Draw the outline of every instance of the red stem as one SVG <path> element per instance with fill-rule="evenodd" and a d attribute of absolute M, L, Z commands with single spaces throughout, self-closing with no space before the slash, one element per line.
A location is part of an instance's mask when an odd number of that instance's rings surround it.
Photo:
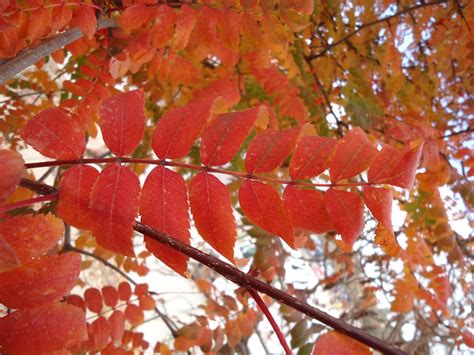
<path fill-rule="evenodd" d="M 58 193 L 53 193 L 51 194 L 37 197 L 17 202 L 0 206 L 0 213 L 2 213 L 22 207 L 32 205 L 36 203 L 54 200 L 58 198 Z"/>
<path fill-rule="evenodd" d="M 144 159 L 120 157 L 116 157 L 112 158 L 92 158 L 72 160 L 62 160 L 46 161 L 34 163 L 29 163 L 25 164 L 25 168 L 29 169 L 34 168 L 67 165 L 92 164 L 112 163 L 116 162 L 144 164 L 168 166 L 176 167 L 200 171 L 204 171 L 234 176 L 241 178 L 245 178 L 281 184 L 318 187 L 364 186 L 373 184 L 368 182 L 354 183 L 312 183 L 289 180 L 278 179 L 274 178 L 260 176 L 216 168 L 192 164 L 190 164 L 156 159 Z"/>
<path fill-rule="evenodd" d="M 271 313 L 265 303 L 260 296 L 257 291 L 249 288 L 248 291 L 268 320 L 276 334 L 281 344 L 285 351 L 286 355 L 291 355 L 292 352 L 286 341 L 286 339 L 278 325 L 274 319 Z"/>

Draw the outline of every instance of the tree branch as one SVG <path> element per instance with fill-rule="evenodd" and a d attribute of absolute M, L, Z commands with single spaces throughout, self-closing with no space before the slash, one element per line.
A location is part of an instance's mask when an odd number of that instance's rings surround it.
<path fill-rule="evenodd" d="M 316 54 L 311 55 L 307 57 L 310 61 L 326 54 L 328 51 L 342 43 L 346 42 L 349 39 L 364 29 L 384 22 L 388 22 L 392 19 L 419 9 L 431 6 L 435 6 L 449 2 L 446 0 L 439 0 L 437 1 L 422 3 L 406 8 L 392 15 L 379 19 L 363 24 L 355 30 L 331 44 L 324 46 L 323 50 Z"/>
<path fill-rule="evenodd" d="M 83 37 L 83 34 L 79 28 L 72 28 L 46 41 L 35 47 L 25 49 L 22 51 L 15 57 L 0 64 L 0 85 L 4 84 L 10 79 L 28 67 L 36 63 L 43 58 L 61 48 Z M 103 19 L 98 22 L 97 30 L 114 27 L 117 26 L 115 21 L 111 19 Z"/>

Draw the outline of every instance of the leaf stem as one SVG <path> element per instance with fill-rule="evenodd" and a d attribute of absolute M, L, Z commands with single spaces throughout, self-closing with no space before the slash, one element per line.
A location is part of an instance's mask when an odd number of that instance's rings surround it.
<path fill-rule="evenodd" d="M 9 211 L 19 208 L 32 205 L 41 202 L 56 200 L 58 197 L 58 193 L 57 192 L 51 194 L 37 197 L 13 203 L 0 206 L 0 214 Z"/>

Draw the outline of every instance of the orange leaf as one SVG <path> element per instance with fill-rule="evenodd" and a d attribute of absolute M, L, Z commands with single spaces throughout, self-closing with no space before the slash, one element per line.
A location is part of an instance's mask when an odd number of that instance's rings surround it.
<path fill-rule="evenodd" d="M 100 125 L 104 140 L 109 149 L 117 156 L 122 156 L 132 153 L 140 143 L 144 133 L 145 125 L 144 98 L 144 92 L 141 90 L 136 90 L 110 97 L 102 102 L 100 111 L 101 117 Z"/>
<path fill-rule="evenodd" d="M 315 346 L 313 351 L 313 355 L 369 355 L 373 352 L 365 345 L 343 334 L 336 331 L 331 331 L 318 337 L 316 341 Z"/>
<path fill-rule="evenodd" d="M 111 327 L 108 321 L 105 317 L 101 316 L 94 320 L 88 327 L 88 332 L 89 338 L 86 344 L 86 347 L 89 352 L 96 352 L 101 350 L 105 348 L 109 342 L 110 337 L 111 333 Z"/>
<path fill-rule="evenodd" d="M 179 51 L 185 48 L 188 42 L 189 38 L 197 20 L 198 12 L 187 5 L 183 5 L 178 13 L 176 21 L 176 25 L 175 34 L 172 40 L 172 49 L 175 51 Z"/>
<path fill-rule="evenodd" d="M 128 304 L 127 308 L 125 310 L 125 317 L 128 322 L 133 326 L 137 326 L 143 323 L 144 319 L 144 314 L 141 308 L 134 304 Z"/>
<path fill-rule="evenodd" d="M 79 27 L 80 29 L 87 38 L 92 39 L 96 30 L 97 26 L 97 21 L 94 10 L 90 7 L 86 5 L 81 5 L 74 14 L 74 18 L 71 22 L 71 27 Z"/>
<path fill-rule="evenodd" d="M 159 166 L 154 169 L 148 176 L 143 187 L 140 203 L 140 210 L 142 217 L 141 222 L 146 224 L 183 242 L 189 244 L 190 235 L 189 232 L 189 220 L 187 192 L 184 180 L 181 175 L 169 169 Z M 187 270 L 188 257 L 174 250 L 155 241 L 147 236 L 145 236 L 145 241 L 147 249 L 168 266 L 183 276 Z"/>
<path fill-rule="evenodd" d="M 90 200 L 90 194 L 95 183 L 100 173 L 93 167 L 86 165 L 78 165 L 67 170 L 63 177 L 59 186 L 59 199 L 57 207 L 58 214 L 66 223 L 81 229 L 92 229 L 94 217 L 89 206 Z"/>
<path fill-rule="evenodd" d="M 391 190 L 384 188 L 376 188 L 368 186 L 364 186 L 363 190 L 363 194 L 364 200 L 367 206 L 374 217 L 378 222 L 384 225 L 387 230 L 392 231 L 392 219 L 391 221 L 393 195 Z"/>
<path fill-rule="evenodd" d="M 336 149 L 335 153 L 330 166 L 330 173 L 331 181 L 334 182 L 355 176 L 368 168 L 377 155 L 377 150 L 368 139 L 363 130 L 359 128 L 356 128 L 349 132 L 342 138 Z"/>
<path fill-rule="evenodd" d="M 377 156 L 368 172 L 368 180 L 372 183 L 384 183 L 409 189 L 413 186 L 415 179 L 416 172 L 423 148 L 423 144 L 422 144 L 414 148 L 407 147 L 403 152 L 401 152 L 389 145 L 384 145 L 381 151 Z"/>
<path fill-rule="evenodd" d="M 103 304 L 102 295 L 100 291 L 96 288 L 88 288 L 84 293 L 84 299 L 89 310 L 95 313 L 100 313 L 102 309 Z"/>
<path fill-rule="evenodd" d="M 391 304 L 391 311 L 396 312 L 405 313 L 409 312 L 413 309 L 415 296 L 414 292 L 413 287 L 409 281 L 403 280 L 397 280 L 395 284 L 395 298 Z"/>
<path fill-rule="evenodd" d="M 60 219 L 55 217 L 51 214 L 45 215 L 26 215 L 13 217 L 0 222 L 0 235 L 2 235 L 15 251 L 18 258 L 22 264 L 30 262 L 32 258 L 41 256 L 56 246 L 58 241 L 64 234 L 64 224 Z"/>
<path fill-rule="evenodd" d="M 64 254 L 52 256 L 45 256 L 37 260 L 9 271 L 0 274 L 0 302 L 10 308 L 29 308 L 58 300 L 73 288 L 79 276 L 81 260 L 81 255 L 73 253 Z"/>
<path fill-rule="evenodd" d="M 27 33 L 31 43 L 33 43 L 39 39 L 47 33 L 49 27 L 51 22 L 51 18 L 50 14 L 48 10 L 44 8 L 39 9 L 34 11 L 30 14 L 28 21 L 28 29 Z"/>
<path fill-rule="evenodd" d="M 153 34 L 152 38 L 153 44 L 156 48 L 160 48 L 165 47 L 168 43 L 173 33 L 174 27 L 176 20 L 176 13 L 170 6 L 166 5 L 162 5 L 157 8 L 152 32 Z"/>
<path fill-rule="evenodd" d="M 6 316 L 0 319 L 0 343 L 2 346 L 2 351 L 13 354 L 28 353 L 50 352 L 63 349 L 80 342 L 87 340 L 87 331 L 84 311 L 74 306 L 63 303 L 55 303 L 34 308 L 17 311 Z"/>
<path fill-rule="evenodd" d="M 255 108 L 237 112 L 225 113 L 217 116 L 210 125 L 203 135 L 200 148 L 201 159 L 204 164 L 213 166 L 225 164 L 231 160 L 237 152 L 254 125 L 258 117 L 263 114 L 260 106 Z"/>
<path fill-rule="evenodd" d="M 384 250 L 387 255 L 396 257 L 401 255 L 403 251 L 400 247 L 394 234 L 392 230 L 387 229 L 383 224 L 379 223 L 376 230 L 375 234 L 374 243 L 379 246 Z"/>
<path fill-rule="evenodd" d="M 326 193 L 324 198 L 326 210 L 338 233 L 341 234 L 343 241 L 350 246 L 352 246 L 357 238 L 363 230 L 364 226 L 364 207 L 363 202 L 358 195 L 352 192 L 337 190 L 331 187 Z"/>
<path fill-rule="evenodd" d="M 240 189 L 239 194 L 239 199 L 240 205 L 246 216 L 254 223 L 261 228 L 282 238 L 287 244 L 293 248 L 295 240 L 292 226 L 284 208 L 282 200 L 276 191 L 270 186 L 257 181 L 245 180 Z"/>
<path fill-rule="evenodd" d="M 150 295 L 144 295 L 140 297 L 139 302 L 140 308 L 143 310 L 153 310 L 155 306 L 155 302 L 154 298 Z"/>
<path fill-rule="evenodd" d="M 63 29 L 69 24 L 72 18 L 72 11 L 68 5 L 60 5 L 62 6 L 58 6 L 54 7 L 52 11 L 51 26 L 52 27 L 51 32 L 54 33 Z"/>
<path fill-rule="evenodd" d="M 125 327 L 125 317 L 123 313 L 121 311 L 115 310 L 109 318 L 109 322 L 111 327 L 111 331 L 110 333 L 111 337 L 114 342 L 118 342 L 121 340 L 124 333 Z"/>
<path fill-rule="evenodd" d="M 0 149 L 0 165 L 3 169 L 0 169 L 0 204 L 4 202 L 15 190 L 25 170 L 24 166 L 24 162 L 22 156 L 18 153 L 14 151 L 5 149 Z"/>
<path fill-rule="evenodd" d="M 230 78 L 221 78 L 223 79 L 216 80 L 212 82 L 204 88 L 197 90 L 193 92 L 193 102 L 202 101 L 206 101 L 220 97 L 224 102 L 226 107 L 232 107 L 240 101 L 240 94 L 238 85 L 238 81 Z"/>
<path fill-rule="evenodd" d="M 152 139 L 152 147 L 156 155 L 162 159 L 169 158 L 173 159 L 180 158 L 186 155 L 203 129 L 211 114 L 211 109 L 213 104 L 212 100 L 202 102 L 192 103 L 185 106 L 167 111 L 158 122 L 155 128 Z"/>
<path fill-rule="evenodd" d="M 302 189 L 289 185 L 285 190 L 283 198 L 285 209 L 294 227 L 300 228 L 317 233 L 322 233 L 335 229 L 326 211 L 324 201 L 324 195 L 320 192 L 316 190 Z"/>
<path fill-rule="evenodd" d="M 230 194 L 225 185 L 216 177 L 206 172 L 201 172 L 194 177 L 189 186 L 189 196 L 191 209 L 197 230 L 206 241 L 217 251 L 234 264 L 234 248 L 236 236 L 236 227 L 233 214 Z"/>
<path fill-rule="evenodd" d="M 119 297 L 118 291 L 112 286 L 107 285 L 109 286 L 104 286 L 101 291 L 102 293 L 103 299 L 105 304 L 110 307 L 115 307 L 118 301 Z"/>
<path fill-rule="evenodd" d="M 139 27 L 150 20 L 150 19 L 154 14 L 154 9 L 147 6 L 143 4 L 138 4 L 127 7 L 116 20 L 119 26 L 125 31 L 129 32 Z"/>
<path fill-rule="evenodd" d="M 336 148 L 338 141 L 334 139 L 316 136 L 304 136 L 299 141 L 290 162 L 290 175 L 293 180 L 311 178 L 320 174 L 326 170 L 330 165 L 334 150 Z"/>
<path fill-rule="evenodd" d="M 6 272 L 19 266 L 20 263 L 16 254 L 14 250 L 0 233 L 0 273 Z"/>
<path fill-rule="evenodd" d="M 300 131 L 300 127 L 286 130 L 265 132 L 257 135 L 248 148 L 245 161 L 245 165 L 247 172 L 251 174 L 270 171 L 278 167 L 289 154 L 290 154 L 294 147 Z"/>
<path fill-rule="evenodd" d="M 134 256 L 132 239 L 133 233 L 133 226 L 138 210 L 138 196 L 140 192 L 140 184 L 136 175 L 127 167 L 116 164 L 110 164 L 100 174 L 95 184 L 91 193 L 90 207 L 94 216 L 94 224 L 92 230 L 98 244 L 109 250 L 128 256 Z"/>
<path fill-rule="evenodd" d="M 42 111 L 28 121 L 28 123 L 20 130 L 20 134 L 23 139 L 35 149 L 45 156 L 57 159 L 76 159 L 81 157 L 85 149 L 85 133 L 77 123 L 71 119 L 65 111 L 59 108 L 49 108 Z"/>

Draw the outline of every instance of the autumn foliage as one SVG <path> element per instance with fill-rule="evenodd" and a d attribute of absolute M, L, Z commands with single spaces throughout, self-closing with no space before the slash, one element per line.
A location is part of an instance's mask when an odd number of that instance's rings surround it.
<path fill-rule="evenodd" d="M 472 224 L 474 157 L 472 146 L 472 35 L 473 5 L 442 1 L 433 2 L 244 0 L 172 1 L 142 0 L 77 1 L 0 1 L 0 132 L 0 353 L 97 352 L 112 354 L 155 351 L 162 354 L 199 348 L 205 353 L 248 352 L 249 341 L 258 341 L 265 318 L 273 329 L 284 352 L 303 354 L 371 354 L 371 348 L 387 353 L 424 353 L 430 347 L 464 350 L 473 346 L 472 293 Z M 203 296 L 204 304 L 183 323 L 162 311 L 160 294 L 134 279 L 146 276 L 156 260 L 191 283 Z M 155 314 L 163 321 L 170 333 L 152 345 L 139 327 Z M 117 283 L 88 284 L 89 274 L 98 263 L 117 276 Z M 213 283 L 217 275 L 192 261 L 203 257 L 216 273 L 241 286 L 231 292 Z M 247 280 L 264 280 L 260 294 Z M 299 270 L 299 281 L 289 276 L 291 268 Z M 277 289 L 285 292 L 290 299 L 282 301 Z M 316 320 L 337 330 L 324 330 Z M 415 327 L 408 335 L 404 324 Z M 333 318 L 315 308 L 331 311 Z M 46 167 L 43 177 L 35 172 Z M 156 235 L 169 241 L 166 245 Z"/>

